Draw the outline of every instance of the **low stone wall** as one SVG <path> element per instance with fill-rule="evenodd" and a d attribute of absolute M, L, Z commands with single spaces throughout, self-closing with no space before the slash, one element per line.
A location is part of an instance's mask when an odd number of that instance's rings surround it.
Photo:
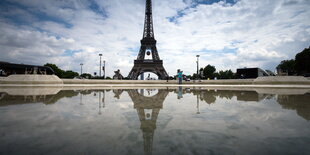
<path fill-rule="evenodd" d="M 54 75 L 10 75 L 10 76 L 3 78 L 0 79 L 0 84 L 27 84 L 31 85 L 40 84 L 49 84 L 62 85 L 63 83 L 63 81 L 61 79 Z"/>
<path fill-rule="evenodd" d="M 101 80 L 83 79 L 62 79 L 64 84 L 173 84 L 177 83 L 176 80 L 170 80 L 167 82 L 164 80 Z"/>
<path fill-rule="evenodd" d="M 106 86 L 101 86 L 99 87 L 95 85 L 93 86 L 61 86 L 57 87 L 45 86 L 35 87 L 37 86 L 30 87 L 32 86 L 18 87 L 0 87 L 0 92 L 9 94 L 10 95 L 28 96 L 47 95 L 54 95 L 63 90 L 73 90 L 78 92 L 82 90 L 91 90 L 106 89 L 110 90 L 119 89 L 148 89 L 151 87 L 149 86 L 122 86 L 116 85 L 112 87 Z M 300 95 L 308 93 L 310 93 L 310 88 L 299 88 L 301 87 L 294 88 L 286 87 L 280 88 L 260 87 L 254 86 L 252 87 L 251 85 L 243 86 L 238 85 L 234 86 L 224 85 L 216 85 L 212 86 L 208 85 L 207 87 L 202 87 L 195 85 L 188 85 L 186 86 L 182 86 L 182 89 L 205 90 L 219 90 L 242 91 L 255 91 L 260 94 L 268 94 L 291 95 Z M 180 89 L 178 85 L 172 86 L 165 86 L 161 85 L 163 86 L 152 86 L 152 89 L 173 89 L 177 90 Z M 0 97 L 1 99 L 1 94 Z"/>
<path fill-rule="evenodd" d="M 179 81 L 175 80 L 168 80 L 170 81 L 162 80 L 101 80 L 79 79 L 60 79 L 54 75 L 11 75 L 5 78 L 1 77 L 0 80 L 0 85 L 40 85 L 38 84 L 45 85 L 43 84 L 50 85 L 91 85 L 166 85 L 164 84 L 171 85 L 177 85 Z M 306 78 L 299 76 L 274 76 L 270 77 L 260 77 L 256 79 L 241 79 L 219 80 L 201 80 L 183 81 L 183 85 L 310 85 L 310 81 Z"/>
<path fill-rule="evenodd" d="M 98 80 L 80 79 L 62 79 L 65 85 L 66 84 L 178 84 L 178 81 L 176 80 L 169 80 L 168 82 L 165 80 Z M 225 84 L 252 84 L 254 80 L 255 79 L 233 79 L 231 80 L 197 80 L 187 81 L 183 81 L 182 84 Z"/>
<path fill-rule="evenodd" d="M 302 76 L 269 76 L 267 77 L 260 77 L 256 78 L 253 82 L 253 84 L 305 84 L 310 85 L 310 80 Z"/>
<path fill-rule="evenodd" d="M 310 85 L 310 80 L 301 76 L 288 76 L 284 77 L 278 76 L 275 76 L 271 77 L 260 77 L 256 79 L 240 79 L 218 80 L 201 80 L 183 81 L 182 84 L 198 85 L 202 84 L 207 85 L 254 85 L 271 84 L 278 85 L 276 84 L 282 85 L 286 84 L 287 85 L 291 84 L 304 85 Z M 62 79 L 65 85 L 66 84 L 178 84 L 178 80 L 169 80 L 168 82 L 165 80 L 99 80 L 77 79 Z"/>

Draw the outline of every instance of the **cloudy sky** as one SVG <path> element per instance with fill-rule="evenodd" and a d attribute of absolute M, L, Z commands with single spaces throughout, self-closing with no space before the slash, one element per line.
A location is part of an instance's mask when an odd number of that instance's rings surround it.
<path fill-rule="evenodd" d="M 196 54 L 200 55 L 200 65 L 204 66 L 208 64 L 214 65 L 218 70 L 235 69 L 240 67 L 258 67 L 274 71 L 281 60 L 294 58 L 295 54 L 310 46 L 310 0 L 153 0 L 153 12 L 155 37 L 160 58 L 164 61 L 164 66 L 169 74 L 174 74 L 178 68 L 183 69 L 185 74 L 193 74 L 196 70 Z M 133 65 L 133 61 L 137 56 L 140 46 L 140 39 L 142 39 L 145 5 L 145 0 L 0 0 L 0 61 L 18 63 L 42 65 L 46 63 L 53 63 L 66 70 L 80 71 L 80 63 L 84 63 L 83 70 L 89 73 L 99 72 L 99 53 L 103 54 L 102 59 L 106 61 L 107 69 L 107 76 L 112 76 L 114 70 L 120 69 L 122 74 L 127 76 Z"/>

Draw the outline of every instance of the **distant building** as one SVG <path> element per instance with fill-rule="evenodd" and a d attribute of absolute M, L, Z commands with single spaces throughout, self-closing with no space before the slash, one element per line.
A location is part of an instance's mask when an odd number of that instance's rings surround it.
<path fill-rule="evenodd" d="M 25 64 L 17 64 L 5 62 L 0 62 L 0 76 L 8 76 L 14 74 L 35 74 L 50 75 L 54 74 L 54 72 L 52 68 L 44 66 L 27 65 Z"/>
<path fill-rule="evenodd" d="M 260 77 L 265 76 L 270 76 L 265 70 L 258 68 L 241 68 L 237 69 L 237 77 L 243 79 L 247 79 Z"/>

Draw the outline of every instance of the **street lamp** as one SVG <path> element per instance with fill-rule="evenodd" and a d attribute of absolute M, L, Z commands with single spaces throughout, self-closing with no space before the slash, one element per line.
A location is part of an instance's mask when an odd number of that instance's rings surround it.
<path fill-rule="evenodd" d="M 81 74 L 79 75 L 82 75 L 82 69 L 83 63 L 80 63 L 81 67 Z"/>
<path fill-rule="evenodd" d="M 197 77 L 196 75 L 197 79 L 199 75 L 198 71 L 199 73 L 199 56 L 201 55 L 196 55 L 197 59 L 196 64 L 197 62 Z"/>
<path fill-rule="evenodd" d="M 99 54 L 100 60 L 99 75 L 100 78 L 101 76 L 101 60 L 102 54 Z"/>
<path fill-rule="evenodd" d="M 103 79 L 105 79 L 105 68 L 106 70 L 105 60 L 102 62 L 104 63 L 103 70 L 104 76 L 103 74 Z"/>

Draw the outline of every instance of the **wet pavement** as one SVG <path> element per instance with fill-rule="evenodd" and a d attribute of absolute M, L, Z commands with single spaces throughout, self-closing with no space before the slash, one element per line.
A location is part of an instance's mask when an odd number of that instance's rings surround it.
<path fill-rule="evenodd" d="M 269 90 L 225 90 L 198 88 L 176 87 L 172 88 L 98 89 L 76 88 L 72 89 L 54 88 L 19 88 L 0 90 L 0 154 L 306 154 L 310 152 L 310 95 L 309 90 L 296 90 L 286 91 L 274 89 Z"/>

